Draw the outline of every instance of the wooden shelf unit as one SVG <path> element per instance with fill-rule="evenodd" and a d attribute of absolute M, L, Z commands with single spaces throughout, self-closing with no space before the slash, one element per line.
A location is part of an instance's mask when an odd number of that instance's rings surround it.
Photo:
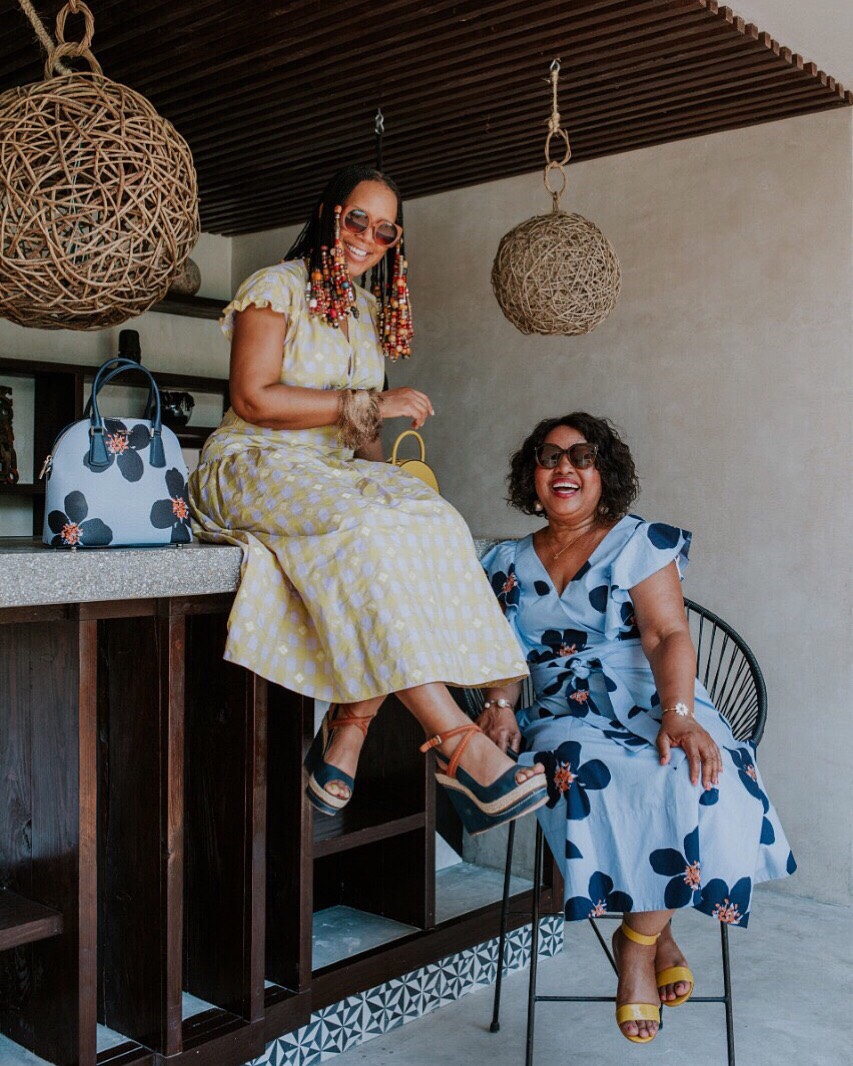
<path fill-rule="evenodd" d="M 420 754 L 421 730 L 393 697 L 387 700 L 364 743 L 355 795 L 345 813 L 319 822 L 306 798 L 303 760 L 314 733 L 314 701 L 279 688 L 222 659 L 231 596 L 206 596 L 0 609 L 0 779 L 17 784 L 6 792 L 6 848 L 0 854 L 0 883 L 17 895 L 44 901 L 43 940 L 31 936 L 0 955 L 0 1032 L 58 1066 L 238 1066 L 261 1054 L 266 1043 L 307 1023 L 313 1011 L 498 935 L 498 903 L 438 924 L 435 915 L 435 785 L 431 761 Z M 413 927 L 399 939 L 313 970 L 312 914 L 340 904 Z M 97 1055 L 97 1022 L 126 1037 L 126 1043 Z M 182 1018 L 184 991 L 211 1005 L 203 1013 Z M 548 871 L 544 910 L 562 898 L 554 869 Z M 524 893 L 513 902 L 510 928 L 524 924 Z"/>
<path fill-rule="evenodd" d="M 163 313 L 210 320 L 218 320 L 229 301 L 229 298 L 220 299 L 196 296 L 167 296 L 166 298 L 153 306 L 150 310 L 157 313 Z"/>
<path fill-rule="evenodd" d="M 0 890 L 0 952 L 61 934 L 63 925 L 61 913 L 55 910 L 6 890 Z"/>
<path fill-rule="evenodd" d="M 32 469 L 21 473 L 23 481 L 15 485 L 0 485 L 0 499 L 24 498 L 33 500 L 33 534 L 40 537 L 43 525 L 45 484 L 39 477 L 42 465 L 60 431 L 69 424 L 83 417 L 83 410 L 97 366 L 70 363 L 23 360 L 0 357 L 0 375 L 31 379 L 35 382 L 34 403 L 35 412 Z M 229 407 L 230 401 L 227 379 L 156 371 L 154 376 L 161 390 L 181 390 L 222 396 L 224 412 Z M 215 427 L 187 425 L 173 428 L 180 442 L 187 447 L 201 447 Z M 147 388 L 147 380 L 140 374 L 131 371 L 118 378 L 118 384 Z"/>

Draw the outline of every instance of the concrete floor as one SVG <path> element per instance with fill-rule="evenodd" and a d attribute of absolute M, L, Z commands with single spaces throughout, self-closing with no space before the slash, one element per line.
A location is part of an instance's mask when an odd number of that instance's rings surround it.
<path fill-rule="evenodd" d="M 748 931 L 731 930 L 737 1062 L 754 1066 L 852 1066 L 853 1057 L 853 910 L 798 899 L 758 888 Z M 664 1027 L 652 1045 L 632 1045 L 618 1033 L 610 1004 L 538 1004 L 534 1066 L 609 1066 L 621 1063 L 688 1063 L 692 1066 L 726 1066 L 724 1013 L 721 1004 L 695 1004 L 664 1012 Z M 330 1060 L 336 1066 L 432 1066 L 469 1066 L 477 1062 L 495 1066 L 521 1066 L 524 1060 L 527 978 L 526 971 L 505 979 L 501 1032 L 488 1033 L 493 989 L 481 989 L 433 1013 Z M 613 994 L 616 981 L 588 926 L 569 926 L 564 954 L 540 963 L 540 994 Z M 697 994 L 714 995 L 721 991 L 718 929 L 707 917 L 692 913 L 675 916 L 675 932 L 697 974 Z"/>

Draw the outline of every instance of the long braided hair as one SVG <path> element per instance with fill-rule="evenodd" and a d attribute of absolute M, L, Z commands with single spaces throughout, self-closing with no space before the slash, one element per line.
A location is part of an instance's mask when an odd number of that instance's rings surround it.
<path fill-rule="evenodd" d="M 383 184 L 395 195 L 397 202 L 396 224 L 403 228 L 403 204 L 399 188 L 389 176 L 371 166 L 356 164 L 343 167 L 333 175 L 313 206 L 310 217 L 285 256 L 285 260 L 301 259 L 306 262 L 309 278 L 324 270 L 323 248 L 332 249 L 335 243 L 335 207 L 345 204 L 352 191 L 361 183 L 371 181 Z M 410 354 L 410 350 L 397 350 L 396 344 L 392 345 L 383 324 L 391 317 L 391 310 L 399 305 L 399 278 L 405 279 L 406 265 L 403 236 L 400 241 L 384 255 L 374 267 L 370 278 L 370 288 L 379 303 L 380 337 L 384 351 L 392 360 Z M 358 311 L 355 305 L 351 312 L 357 317 Z"/>

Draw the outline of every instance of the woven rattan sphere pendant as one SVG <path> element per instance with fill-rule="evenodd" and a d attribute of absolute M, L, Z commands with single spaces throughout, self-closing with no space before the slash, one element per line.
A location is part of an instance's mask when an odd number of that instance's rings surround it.
<path fill-rule="evenodd" d="M 93 16 L 82 0 L 69 0 L 57 17 L 58 46 L 48 55 L 44 81 L 0 94 L 0 315 L 22 326 L 55 329 L 93 330 L 114 326 L 140 314 L 162 298 L 198 239 L 199 225 L 196 175 L 188 144 L 142 95 L 105 77 L 89 48 L 94 28 Z M 84 14 L 87 28 L 81 44 L 64 42 L 64 22 L 68 12 Z M 65 56 L 81 56 L 90 62 L 91 72 L 55 75 L 56 64 Z"/>
<path fill-rule="evenodd" d="M 610 243 L 597 226 L 580 215 L 562 211 L 558 203 L 566 185 L 565 167 L 571 156 L 568 134 L 561 128 L 556 93 L 559 61 L 551 64 L 553 106 L 546 146 L 545 187 L 552 195 L 553 207 L 548 214 L 534 216 L 514 228 L 501 239 L 492 270 L 492 288 L 505 316 L 523 333 L 545 335 L 578 335 L 588 333 L 607 317 L 615 305 L 621 286 L 621 272 L 618 259 Z M 562 160 L 551 160 L 551 140 L 556 136 L 562 139 L 565 149 Z M 552 179 L 556 171 L 561 183 L 552 189 Z"/>

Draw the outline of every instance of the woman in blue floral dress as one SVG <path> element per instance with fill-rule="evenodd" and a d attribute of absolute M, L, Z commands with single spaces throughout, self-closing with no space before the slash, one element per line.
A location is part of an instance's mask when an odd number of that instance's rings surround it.
<path fill-rule="evenodd" d="M 566 881 L 565 914 L 570 922 L 611 911 L 625 914 L 613 940 L 619 971 L 616 1020 L 627 1039 L 648 1043 L 658 1030 L 660 1003 L 676 1007 L 693 993 L 693 977 L 668 923 L 675 909 L 692 907 L 720 921 L 742 926 L 748 922 L 753 884 L 792 873 L 796 866 L 777 816 L 764 791 L 751 745 L 737 740 L 695 676 L 696 660 L 679 588 L 692 538 L 689 532 L 626 513 L 639 488 L 629 450 L 606 420 L 579 413 L 541 422 L 513 458 L 509 501 L 527 514 L 542 513 L 549 524 L 529 537 L 498 544 L 482 562 L 526 656 L 536 695 L 534 704 L 512 713 L 521 688 L 517 683 L 489 689 L 480 725 L 504 749 L 523 751 L 520 762 L 544 764 L 549 781 L 549 802 L 537 814 Z"/>

